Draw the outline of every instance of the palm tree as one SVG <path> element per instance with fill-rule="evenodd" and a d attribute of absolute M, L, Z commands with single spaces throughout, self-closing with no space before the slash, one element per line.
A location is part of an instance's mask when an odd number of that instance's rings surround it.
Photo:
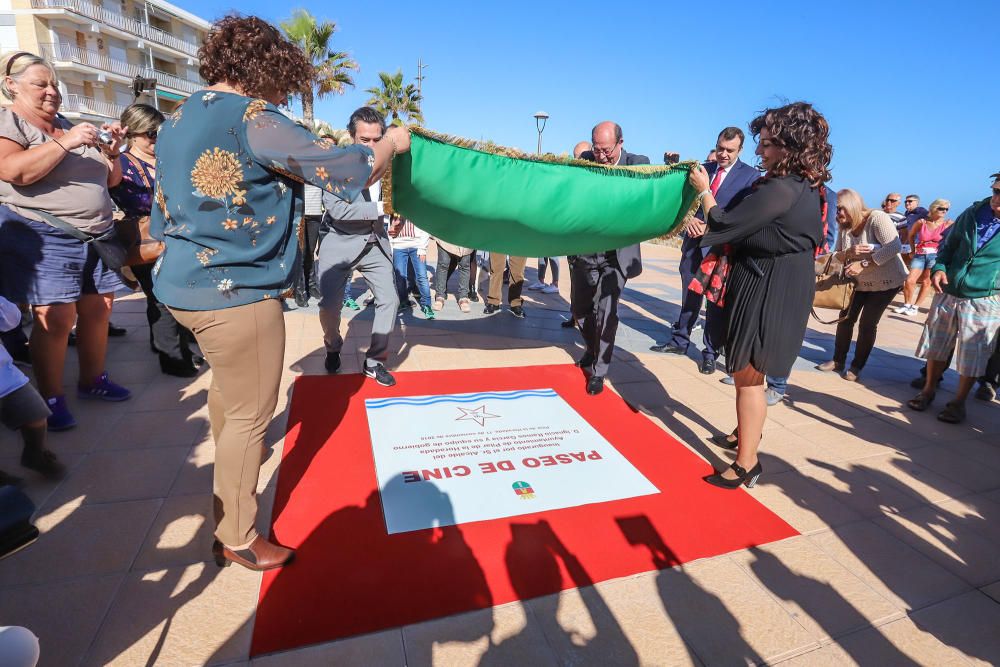
<path fill-rule="evenodd" d="M 421 97 L 413 83 L 403 85 L 403 72 L 399 70 L 393 76 L 386 72 L 379 72 L 380 87 L 369 88 L 365 92 L 371 94 L 368 104 L 372 106 L 386 117 L 391 119 L 392 125 L 402 125 L 405 120 L 421 123 L 424 121 L 420 108 Z"/>
<path fill-rule="evenodd" d="M 337 29 L 336 24 L 330 21 L 317 22 L 316 18 L 303 8 L 293 12 L 291 18 L 281 23 L 281 27 L 288 37 L 301 48 L 317 70 L 310 89 L 302 92 L 303 117 L 307 123 L 312 123 L 314 95 L 321 98 L 329 94 L 342 94 L 347 86 L 354 87 L 355 84 L 350 72 L 359 70 L 359 65 L 344 52 L 338 52 L 330 50 L 330 41 Z"/>

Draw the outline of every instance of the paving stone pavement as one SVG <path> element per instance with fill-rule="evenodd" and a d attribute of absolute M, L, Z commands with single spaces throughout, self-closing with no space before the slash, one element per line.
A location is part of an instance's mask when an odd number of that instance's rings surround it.
<path fill-rule="evenodd" d="M 71 470 L 61 484 L 28 483 L 42 536 L 34 546 L 0 562 L 0 625 L 27 625 L 41 638 L 42 665 L 512 665 L 700 665 L 999 664 L 1000 653 L 1000 409 L 970 398 L 968 422 L 952 427 L 904 406 L 921 364 L 912 356 L 923 320 L 887 313 L 880 325 L 877 347 L 857 384 L 812 368 L 832 353 L 833 327 L 811 323 L 784 402 L 769 410 L 762 451 L 765 473 L 751 494 L 802 533 L 772 544 L 552 595 L 250 660 L 249 649 L 260 576 L 238 567 L 219 569 L 210 561 L 212 445 L 208 433 L 206 399 L 210 370 L 189 381 L 163 376 L 149 351 L 142 295 L 126 295 L 117 300 L 113 320 L 130 332 L 110 343 L 108 371 L 135 394 L 122 405 L 69 401 L 81 426 L 49 439 Z M 644 243 L 645 272 L 626 287 L 610 388 L 699 455 L 721 467 L 727 456 L 705 438 L 734 426 L 733 389 L 697 371 L 695 346 L 686 358 L 651 353 L 648 346 L 663 339 L 679 309 L 678 250 Z M 416 370 L 566 363 L 581 354 L 575 331 L 560 328 L 568 307 L 568 273 L 564 262 L 559 295 L 525 291 L 527 318 L 482 314 L 482 303 L 463 315 L 452 298 L 432 322 L 408 313 L 392 340 L 391 369 Z M 294 310 L 286 314 L 288 340 L 279 406 L 267 436 L 271 452 L 260 477 L 262 526 L 270 515 L 283 441 L 288 390 L 297 374 L 323 372 L 322 338 L 315 307 Z M 373 313 L 345 311 L 344 372 L 360 372 Z M 0 469 L 18 473 L 16 437 L 0 433 Z M 68 387 L 77 380 L 72 352 L 65 373 Z M 477 640 L 453 641 L 470 628 L 482 628 Z M 953 393 L 957 377 L 949 371 L 942 393 Z"/>

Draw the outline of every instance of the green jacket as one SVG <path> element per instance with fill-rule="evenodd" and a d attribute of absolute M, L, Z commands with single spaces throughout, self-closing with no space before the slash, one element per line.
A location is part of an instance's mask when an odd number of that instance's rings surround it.
<path fill-rule="evenodd" d="M 932 273 L 944 271 L 947 276 L 948 283 L 944 288 L 945 292 L 959 298 L 977 298 L 988 297 L 1000 292 L 1000 234 L 996 235 L 977 251 L 977 233 L 976 216 L 981 207 L 990 205 L 989 197 L 972 205 L 960 215 L 939 249 Z"/>

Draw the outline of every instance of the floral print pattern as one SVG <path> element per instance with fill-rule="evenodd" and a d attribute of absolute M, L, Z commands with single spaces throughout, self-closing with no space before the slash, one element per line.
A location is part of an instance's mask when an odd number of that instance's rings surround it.
<path fill-rule="evenodd" d="M 154 267 L 156 296 L 168 306 L 190 310 L 209 310 L 241 305 L 286 295 L 299 257 L 300 222 L 304 212 L 302 183 L 310 183 L 352 201 L 370 176 L 371 149 L 361 146 L 337 147 L 334 142 L 320 140 L 265 101 L 219 91 L 202 91 L 191 96 L 161 128 L 157 149 L 157 185 L 151 215 L 151 233 L 165 240 L 165 251 Z"/>

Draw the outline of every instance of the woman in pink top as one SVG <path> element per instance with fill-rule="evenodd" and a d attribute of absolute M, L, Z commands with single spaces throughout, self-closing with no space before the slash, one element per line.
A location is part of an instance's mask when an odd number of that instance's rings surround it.
<path fill-rule="evenodd" d="M 953 223 L 953 219 L 947 219 L 946 215 L 950 208 L 950 201 L 943 199 L 937 199 L 931 204 L 928 216 L 916 222 L 911 229 L 908 241 L 912 251 L 909 274 L 904 284 L 904 304 L 895 309 L 895 313 L 910 316 L 917 314 L 919 305 L 923 300 L 925 294 L 930 286 L 930 272 L 936 261 L 937 250 L 946 232 Z M 914 290 L 919 282 L 919 291 Z"/>

